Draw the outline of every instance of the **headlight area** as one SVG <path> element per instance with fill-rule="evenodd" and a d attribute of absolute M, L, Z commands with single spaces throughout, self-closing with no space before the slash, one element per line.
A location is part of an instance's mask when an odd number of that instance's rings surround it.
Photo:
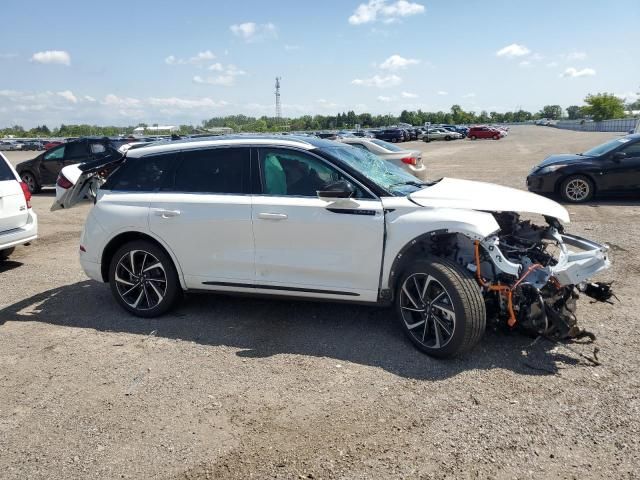
<path fill-rule="evenodd" d="M 473 240 L 460 235 L 453 236 L 439 250 L 473 273 L 483 293 L 487 310 L 487 317 L 513 328 L 518 327 L 532 333 L 558 339 L 579 338 L 585 336 L 596 338 L 577 325 L 576 302 L 581 292 L 597 301 L 609 302 L 614 295 L 609 284 L 591 282 L 591 278 L 610 266 L 608 247 L 586 239 L 564 233 L 561 225 L 556 219 L 548 218 L 545 226 L 534 225 L 530 220 L 521 220 L 518 214 L 509 212 L 493 214 L 501 228 L 498 232 L 482 240 Z"/>
<path fill-rule="evenodd" d="M 493 214 L 501 227 L 500 233 L 480 241 L 474 241 L 474 261 L 472 267 L 478 282 L 484 290 L 489 312 L 506 321 L 510 327 L 519 326 L 535 334 L 542 334 L 559 339 L 593 336 L 577 325 L 576 304 L 580 291 L 596 300 L 608 302 L 613 295 L 610 284 L 590 283 L 592 277 L 610 267 L 608 247 L 576 236 L 561 233 L 562 227 L 555 219 L 549 219 L 551 224 L 544 226 L 537 226 L 528 221 L 522 221 L 516 213 Z"/>

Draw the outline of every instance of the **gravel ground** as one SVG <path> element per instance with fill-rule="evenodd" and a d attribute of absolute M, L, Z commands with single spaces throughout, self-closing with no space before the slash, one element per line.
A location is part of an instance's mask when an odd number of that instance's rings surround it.
<path fill-rule="evenodd" d="M 571 349 L 512 333 L 488 331 L 478 348 L 458 360 L 438 361 L 423 355 L 410 346 L 388 309 L 191 294 L 173 314 L 154 320 L 133 319 L 116 306 L 107 286 L 86 279 L 77 260 L 78 239 L 89 205 L 62 212 L 49 213 L 53 193 L 47 190 L 32 200 L 40 220 L 40 238 L 29 247 L 22 247 L 0 269 L 0 477 L 4 479 L 160 478 L 165 479 L 251 478 L 638 478 L 640 470 L 639 352 L 637 283 L 640 277 L 640 263 L 635 242 L 640 235 L 640 210 L 637 198 L 607 199 L 569 208 L 573 221 L 568 230 L 611 245 L 614 265 L 601 279 L 614 280 L 620 302 L 612 306 L 579 301 L 580 323 L 596 334 L 601 366 L 593 367 L 575 352 L 592 355 L 593 345 L 571 345 Z M 529 168 L 550 153 L 580 151 L 611 138 L 613 134 L 572 132 L 532 126 L 515 128 L 503 141 L 413 143 L 424 151 L 430 178 L 448 176 L 491 181 L 521 188 Z M 7 154 L 16 163 L 26 155 Z"/>

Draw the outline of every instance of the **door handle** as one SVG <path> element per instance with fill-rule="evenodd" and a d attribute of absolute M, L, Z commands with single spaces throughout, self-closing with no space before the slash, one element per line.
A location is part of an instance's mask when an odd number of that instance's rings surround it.
<path fill-rule="evenodd" d="M 154 209 L 154 214 L 163 218 L 168 218 L 175 217 L 179 216 L 181 212 L 178 210 L 174 210 Z"/>
<path fill-rule="evenodd" d="M 259 213 L 258 216 L 259 219 L 270 220 L 284 220 L 288 218 L 288 215 L 280 213 Z"/>

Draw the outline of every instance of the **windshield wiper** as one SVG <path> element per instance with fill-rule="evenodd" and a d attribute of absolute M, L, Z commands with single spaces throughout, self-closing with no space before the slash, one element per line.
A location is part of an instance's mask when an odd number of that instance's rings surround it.
<path fill-rule="evenodd" d="M 409 185 L 418 187 L 427 186 L 431 184 L 412 181 L 407 181 L 405 182 L 401 182 L 392 184 L 387 188 L 392 188 L 398 186 L 400 186 Z"/>

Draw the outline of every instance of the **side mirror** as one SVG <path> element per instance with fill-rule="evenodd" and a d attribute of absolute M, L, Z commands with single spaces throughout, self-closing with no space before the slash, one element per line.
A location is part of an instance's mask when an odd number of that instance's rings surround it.
<path fill-rule="evenodd" d="M 350 198 L 355 192 L 355 188 L 350 182 L 343 180 L 338 181 L 326 184 L 323 190 L 317 191 L 317 196 L 321 199 Z"/>
<path fill-rule="evenodd" d="M 626 158 L 626 156 L 627 156 L 625 152 L 618 152 L 614 153 L 613 157 L 612 157 L 614 161 L 620 161 Z"/>

